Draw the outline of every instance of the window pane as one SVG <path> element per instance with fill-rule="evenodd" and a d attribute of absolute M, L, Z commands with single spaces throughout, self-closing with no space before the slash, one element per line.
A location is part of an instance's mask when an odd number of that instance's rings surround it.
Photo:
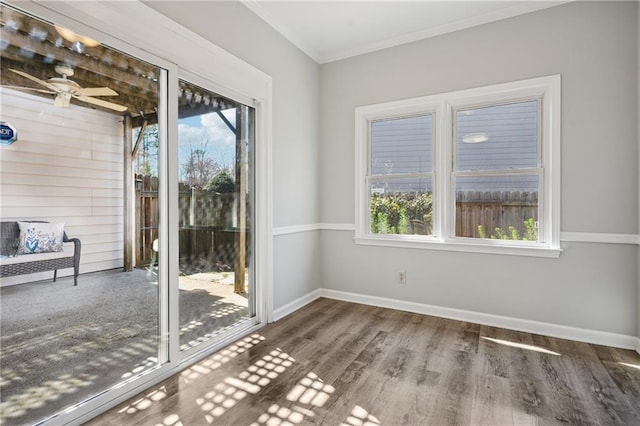
<path fill-rule="evenodd" d="M 372 121 L 371 126 L 371 175 L 407 174 L 412 173 L 427 173 L 433 171 L 433 115 L 424 115 L 422 116 L 410 117 L 388 120 Z"/>
<path fill-rule="evenodd" d="M 456 170 L 496 170 L 534 168 L 538 166 L 538 137 L 537 133 L 538 109 L 538 103 L 535 99 L 530 101 L 480 108 L 460 110 L 456 112 Z"/>
<path fill-rule="evenodd" d="M 456 178 L 456 237 L 503 239 L 537 241 L 538 237 L 537 223 L 538 219 L 538 193 L 539 177 L 535 175 L 517 175 L 519 176 L 460 177 Z"/>
<path fill-rule="evenodd" d="M 431 235 L 432 229 L 432 178 L 427 178 L 380 180 L 373 181 L 370 187 L 370 229 L 372 234 L 408 234 Z"/>

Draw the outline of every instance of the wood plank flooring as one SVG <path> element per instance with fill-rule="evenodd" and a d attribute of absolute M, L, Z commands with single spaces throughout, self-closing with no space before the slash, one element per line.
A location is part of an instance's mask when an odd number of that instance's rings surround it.
<path fill-rule="evenodd" d="M 359 425 L 640 425 L 640 355 L 633 351 L 593 345 L 411 313 L 325 299 L 320 299 L 276 323 L 267 326 L 93 420 L 89 425 L 269 425 L 292 424 Z"/>

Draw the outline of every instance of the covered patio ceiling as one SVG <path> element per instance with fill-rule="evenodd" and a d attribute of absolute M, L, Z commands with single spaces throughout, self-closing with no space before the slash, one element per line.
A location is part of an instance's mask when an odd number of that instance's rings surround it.
<path fill-rule="evenodd" d="M 9 70 L 16 70 L 30 75 L 45 82 L 52 77 L 63 77 L 56 72 L 56 66 L 65 65 L 74 70 L 70 79 L 83 88 L 107 87 L 117 92 L 117 96 L 95 97 L 127 108 L 124 113 L 71 98 L 71 104 L 131 117 L 134 128 L 140 126 L 145 119 L 149 125 L 157 121 L 158 89 L 159 68 L 99 43 L 94 44 L 75 34 L 80 40 L 66 34 L 65 29 L 15 10 L 5 5 L 0 5 L 0 48 L 1 70 L 0 84 L 5 87 L 21 87 L 33 89 L 25 92 L 51 99 L 53 105 L 55 95 L 34 90 L 48 90 L 42 84 Z M 179 117 L 183 118 L 210 112 L 219 112 L 237 106 L 234 102 L 220 96 L 211 96 L 210 92 L 200 94 L 188 83 L 180 81 L 179 100 Z"/>

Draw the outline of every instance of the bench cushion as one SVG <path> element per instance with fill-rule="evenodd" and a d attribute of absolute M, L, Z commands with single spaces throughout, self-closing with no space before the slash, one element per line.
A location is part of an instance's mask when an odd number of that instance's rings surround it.
<path fill-rule="evenodd" d="M 0 266 L 16 264 L 28 262 L 33 262 L 56 259 L 74 256 L 74 248 L 72 244 L 65 244 L 62 252 L 57 252 L 42 253 L 30 254 L 25 254 L 8 257 L 9 256 L 0 256 Z"/>

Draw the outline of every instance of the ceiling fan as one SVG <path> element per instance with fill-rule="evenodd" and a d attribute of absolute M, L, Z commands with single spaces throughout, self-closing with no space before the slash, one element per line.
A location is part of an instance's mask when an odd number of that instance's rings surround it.
<path fill-rule="evenodd" d="M 110 109 L 121 112 L 126 111 L 128 107 L 96 98 L 93 96 L 118 96 L 118 93 L 107 87 L 83 88 L 77 83 L 69 79 L 74 74 L 74 70 L 70 67 L 66 65 L 55 65 L 55 71 L 63 77 L 53 77 L 45 81 L 31 75 L 25 72 L 13 69 L 8 69 L 21 76 L 37 83 L 47 88 L 48 90 L 25 87 L 8 87 L 14 89 L 34 91 L 56 95 L 54 101 L 54 107 L 68 107 L 72 97 L 80 101 Z"/>

